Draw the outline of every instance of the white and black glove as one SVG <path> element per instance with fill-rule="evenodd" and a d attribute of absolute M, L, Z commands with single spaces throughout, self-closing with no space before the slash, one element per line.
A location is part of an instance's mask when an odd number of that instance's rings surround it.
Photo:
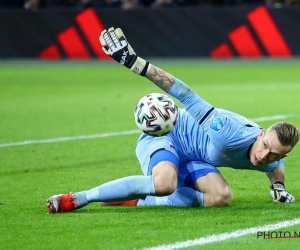
<path fill-rule="evenodd" d="M 109 55 L 115 60 L 121 64 L 125 66 L 138 75 L 145 76 L 150 63 L 141 58 L 137 56 L 132 48 L 126 39 L 125 36 L 120 28 L 115 29 L 112 27 L 107 30 L 103 30 L 99 38 L 102 48 L 105 53 Z"/>
<path fill-rule="evenodd" d="M 271 189 L 270 194 L 272 198 L 275 203 L 279 202 L 280 203 L 286 203 L 295 202 L 295 200 L 294 196 L 285 190 L 285 187 L 283 183 L 279 181 L 275 181 L 270 187 Z"/>

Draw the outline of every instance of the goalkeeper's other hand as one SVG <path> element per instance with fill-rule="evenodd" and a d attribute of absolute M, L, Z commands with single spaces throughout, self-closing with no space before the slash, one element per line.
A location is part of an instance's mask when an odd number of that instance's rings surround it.
<path fill-rule="evenodd" d="M 145 77 L 146 72 L 149 66 L 149 62 L 147 62 L 143 59 L 137 56 L 132 48 L 126 39 L 125 36 L 120 28 L 115 29 L 112 27 L 107 30 L 103 30 L 99 38 L 102 48 L 105 53 L 109 55 L 115 60 L 121 64 L 125 66 L 135 73 Z"/>
<path fill-rule="evenodd" d="M 280 203 L 286 203 L 295 202 L 295 200 L 294 196 L 285 190 L 285 187 L 283 183 L 279 181 L 275 181 L 270 187 L 271 189 L 270 194 L 272 198 L 275 203 L 279 202 Z"/>

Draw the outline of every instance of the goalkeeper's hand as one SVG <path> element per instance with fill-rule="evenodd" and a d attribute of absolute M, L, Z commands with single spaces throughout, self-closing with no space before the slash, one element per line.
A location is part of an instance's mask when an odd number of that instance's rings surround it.
<path fill-rule="evenodd" d="M 121 64 L 125 66 L 135 73 L 145 77 L 146 72 L 149 66 L 149 62 L 147 62 L 143 59 L 137 56 L 132 48 L 126 39 L 125 36 L 120 28 L 115 29 L 112 27 L 107 30 L 103 30 L 99 38 L 102 48 L 105 53 L 109 55 L 115 60 Z"/>
<path fill-rule="evenodd" d="M 275 203 L 279 202 L 280 203 L 286 203 L 295 202 L 295 200 L 294 196 L 285 190 L 285 187 L 283 183 L 279 181 L 275 181 L 270 187 L 271 189 L 270 194 L 272 198 Z"/>

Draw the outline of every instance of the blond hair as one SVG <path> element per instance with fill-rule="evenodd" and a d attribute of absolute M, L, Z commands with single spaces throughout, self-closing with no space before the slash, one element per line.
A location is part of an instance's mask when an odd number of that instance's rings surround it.
<path fill-rule="evenodd" d="M 299 140 L 299 133 L 296 127 L 293 125 L 289 123 L 285 122 L 279 122 L 274 124 L 268 129 L 269 132 L 273 130 L 275 130 L 278 139 L 282 146 L 290 146 L 292 150 Z"/>

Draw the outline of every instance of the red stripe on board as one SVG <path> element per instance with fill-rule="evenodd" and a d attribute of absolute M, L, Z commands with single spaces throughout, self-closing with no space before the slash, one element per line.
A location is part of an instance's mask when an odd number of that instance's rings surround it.
<path fill-rule="evenodd" d="M 265 7 L 258 7 L 247 15 L 247 17 L 262 43 L 269 55 L 273 57 L 290 57 L 292 54 L 285 40 L 268 11 Z"/>
<path fill-rule="evenodd" d="M 249 30 L 246 26 L 247 25 L 242 25 L 238 27 L 238 28 L 228 34 L 230 40 L 237 52 L 241 57 L 260 57 L 263 55 L 262 54 L 259 48 Z"/>
<path fill-rule="evenodd" d="M 101 22 L 101 21 L 97 16 L 96 12 L 93 9 L 89 8 L 76 16 L 76 20 L 81 29 L 91 46 L 96 55 L 100 58 L 107 59 L 111 59 L 111 57 L 105 53 L 104 52 L 100 43 L 99 40 L 100 33 L 105 29 Z"/>
<path fill-rule="evenodd" d="M 50 46 L 41 52 L 39 56 L 42 59 L 61 59 L 62 57 L 58 49 L 55 45 L 52 45 Z"/>
<path fill-rule="evenodd" d="M 90 56 L 87 50 L 78 33 L 74 27 L 70 27 L 64 31 L 59 34 L 57 38 L 60 44 L 65 52 L 69 58 L 74 59 L 86 59 L 90 58 Z"/>
<path fill-rule="evenodd" d="M 224 43 L 222 44 L 213 50 L 211 51 L 210 56 L 210 57 L 215 58 L 231 58 L 233 56 L 231 51 L 229 47 L 226 43 Z"/>

